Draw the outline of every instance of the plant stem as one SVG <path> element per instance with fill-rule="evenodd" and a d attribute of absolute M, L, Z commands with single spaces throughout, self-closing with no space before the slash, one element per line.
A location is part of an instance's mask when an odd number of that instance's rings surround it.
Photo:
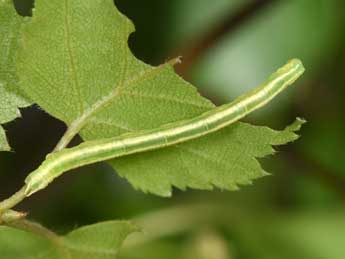
<path fill-rule="evenodd" d="M 2 224 L 6 224 L 10 222 L 16 221 L 25 218 L 27 214 L 23 212 L 19 212 L 12 210 L 8 210 L 6 211 L 0 215 L 0 225 Z"/>
<path fill-rule="evenodd" d="M 26 196 L 25 192 L 26 188 L 26 186 L 24 186 L 17 192 L 9 198 L 1 202 L 0 203 L 0 215 L 4 212 L 10 209 L 19 203 L 23 200 L 24 200 Z"/>
<path fill-rule="evenodd" d="M 34 222 L 24 219 L 20 219 L 20 220 L 8 222 L 9 223 L 5 223 L 6 226 L 12 227 L 28 232 L 33 233 L 40 236 L 50 240 L 51 241 L 55 243 L 59 243 L 60 241 L 60 237 L 56 234 L 38 223 Z"/>
<path fill-rule="evenodd" d="M 80 129 L 77 125 L 75 128 L 72 124 L 70 128 L 69 126 L 68 128 L 61 139 L 60 140 L 54 149 L 53 152 L 56 152 L 61 150 L 67 147 L 67 146 L 78 133 Z"/>
<path fill-rule="evenodd" d="M 61 150 L 67 147 L 68 145 L 72 140 L 80 131 L 85 125 L 90 116 L 100 109 L 101 109 L 104 104 L 102 103 L 96 103 L 92 109 L 89 109 L 84 112 L 81 116 L 69 125 L 66 131 L 52 152 L 56 152 Z"/>

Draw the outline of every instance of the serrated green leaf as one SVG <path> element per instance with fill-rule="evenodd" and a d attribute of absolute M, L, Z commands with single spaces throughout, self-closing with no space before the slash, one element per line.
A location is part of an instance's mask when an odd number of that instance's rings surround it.
<path fill-rule="evenodd" d="M 112 259 L 116 258 L 120 247 L 128 235 L 138 230 L 129 222 L 109 221 L 79 228 L 64 236 L 58 236 L 53 234 L 50 238 L 46 238 L 30 233 L 8 227 L 0 227 L 0 243 L 1 259 L 64 259 Z"/>
<path fill-rule="evenodd" d="M 174 186 L 184 190 L 188 187 L 196 189 L 205 189 L 210 190 L 216 187 L 226 190 L 237 190 L 239 185 L 246 185 L 251 184 L 253 179 L 262 177 L 268 174 L 261 167 L 256 158 L 260 158 L 274 153 L 273 145 L 280 145 L 294 140 L 299 137 L 293 131 L 303 123 L 303 121 L 298 120 L 291 126 L 282 131 L 275 131 L 265 127 L 257 127 L 244 123 L 237 123 L 222 130 L 205 137 L 194 140 L 162 150 L 158 152 L 148 152 L 118 159 L 111 162 L 119 171 L 120 175 L 127 178 L 135 187 L 144 191 L 153 193 L 164 196 L 171 196 L 171 187 Z"/>
<path fill-rule="evenodd" d="M 29 102 L 20 96 L 17 84 L 17 79 L 15 65 L 15 54 L 18 44 L 19 31 L 24 19 L 18 15 L 15 10 L 12 1 L 6 0 L 2 0 L 0 3 L 0 124 L 8 122 L 20 116 L 19 107 L 24 107 L 29 105 Z M 6 151 L 10 150 L 3 128 L 0 125 L 0 151 Z"/>
<path fill-rule="evenodd" d="M 35 4 L 32 20 L 23 26 L 22 46 L 18 55 L 18 65 L 22 88 L 41 106 L 48 112 L 69 124 L 93 112 L 90 116 L 86 126 L 85 135 L 87 139 L 105 136 L 112 136 L 125 132 L 130 128 L 138 129 L 160 126 L 162 122 L 171 122 L 178 116 L 186 118 L 196 115 L 212 106 L 207 100 L 199 98 L 195 90 L 172 72 L 171 64 L 167 64 L 156 68 L 145 64 L 136 59 L 131 53 L 127 44 L 127 38 L 134 29 L 132 23 L 118 12 L 111 0 L 94 1 L 90 0 L 77 1 L 59 0 L 48 1 L 37 0 Z M 102 106 L 95 110 L 97 104 Z M 190 112 L 184 114 L 185 109 Z"/>
<path fill-rule="evenodd" d="M 33 18 L 23 28 L 22 46 L 19 52 L 17 65 L 20 72 L 21 86 L 30 97 L 47 111 L 76 129 L 82 128 L 81 134 L 84 139 L 89 140 L 116 136 L 125 132 L 158 127 L 163 124 L 194 117 L 215 107 L 212 103 L 199 95 L 193 87 L 178 76 L 173 70 L 171 62 L 157 67 L 147 65 L 136 59 L 129 49 L 127 43 L 128 36 L 134 29 L 130 21 L 117 11 L 112 0 L 95 1 L 91 0 L 68 1 L 54 0 L 49 1 L 37 0 Z M 272 145 L 277 138 L 281 138 L 280 145 L 296 138 L 289 128 L 281 133 L 264 128 L 238 123 L 222 131 L 195 141 L 169 148 L 109 162 L 138 189 L 164 196 L 169 196 L 173 185 L 182 189 L 188 188 L 211 189 L 215 186 L 223 189 L 234 190 L 240 184 L 249 184 L 253 179 L 266 175 L 255 158 L 273 153 Z"/>

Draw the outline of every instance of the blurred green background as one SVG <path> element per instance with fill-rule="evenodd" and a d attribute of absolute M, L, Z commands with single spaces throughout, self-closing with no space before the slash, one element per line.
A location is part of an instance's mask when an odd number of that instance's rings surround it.
<path fill-rule="evenodd" d="M 166 1 L 160 0 L 115 0 L 116 6 L 136 24 L 137 32 L 130 37 L 129 43 L 135 55 L 149 64 L 159 64 L 174 56 L 182 55 L 185 62 L 176 69 L 182 76 L 193 83 L 204 95 L 218 104 L 227 102 L 261 82 L 274 70 L 291 58 L 297 57 L 303 60 L 307 69 L 306 76 L 284 95 L 262 110 L 245 119 L 257 125 L 267 125 L 280 130 L 297 116 L 307 118 L 308 124 L 301 130 L 302 138 L 293 144 L 279 148 L 279 152 L 275 157 L 262 160 L 265 169 L 272 172 L 272 176 L 261 179 L 237 192 L 221 192 L 175 191 L 173 199 L 165 199 L 135 191 L 126 181 L 117 177 L 108 165 L 100 164 L 80 169 L 75 173 L 64 176 L 48 188 L 22 203 L 19 208 L 30 211 L 30 217 L 57 231 L 63 233 L 79 226 L 104 220 L 133 218 L 141 225 L 145 226 L 146 234 L 129 240 L 130 247 L 122 249 L 121 258 L 156 259 L 160 258 L 203 259 L 268 259 L 273 258 L 334 259 L 345 258 L 345 135 L 345 76 L 345 2 L 341 0 L 182 0 Z M 20 186 L 28 172 L 37 167 L 65 131 L 65 125 L 51 117 L 36 106 L 22 110 L 23 118 L 6 125 L 11 144 L 16 153 L 0 153 L 0 199 L 5 198 Z M 30 15 L 31 1 L 17 0 L 17 11 L 23 15 Z"/>

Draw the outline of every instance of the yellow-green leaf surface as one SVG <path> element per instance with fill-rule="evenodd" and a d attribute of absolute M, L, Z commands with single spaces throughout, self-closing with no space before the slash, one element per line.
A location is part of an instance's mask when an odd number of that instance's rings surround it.
<path fill-rule="evenodd" d="M 19 94 L 17 83 L 15 64 L 15 55 L 18 45 L 19 30 L 23 22 L 23 20 L 15 11 L 12 1 L 8 0 L 1 0 L 0 3 L 0 124 L 8 122 L 20 116 L 20 112 L 17 107 L 24 107 L 30 104 L 22 97 Z M 2 127 L 0 125 L 0 151 L 6 151 L 10 149 L 6 139 L 5 133 Z"/>
<path fill-rule="evenodd" d="M 52 233 L 48 238 L 8 227 L 0 227 L 0 244 L 1 258 L 4 259 L 84 259 L 112 259 L 116 258 L 119 250 L 123 242 L 129 234 L 137 231 L 137 228 L 128 222 L 110 221 L 82 227 L 75 230 L 64 236 L 59 236 Z"/>
<path fill-rule="evenodd" d="M 150 66 L 136 59 L 128 47 L 127 40 L 134 27 L 131 22 L 118 11 L 111 0 L 36 0 L 32 19 L 23 26 L 22 44 L 18 55 L 17 64 L 22 88 L 28 96 L 48 112 L 76 129 L 82 128 L 81 135 L 86 140 L 112 137 L 126 132 L 159 127 L 163 124 L 194 117 L 215 107 L 212 103 L 198 94 L 195 88 L 175 74 L 171 62 L 157 67 Z M 195 141 L 156 151 L 116 160 L 110 162 L 121 176 L 125 177 L 138 189 L 164 196 L 170 196 L 173 185 L 182 189 L 188 188 L 210 189 L 214 186 L 224 189 L 234 190 L 240 184 L 249 184 L 251 180 L 266 175 L 255 158 L 273 153 L 271 145 L 282 144 L 297 138 L 291 129 L 281 132 L 276 132 L 269 129 L 238 123 L 222 131 Z M 278 144 L 276 138 L 281 140 Z"/>

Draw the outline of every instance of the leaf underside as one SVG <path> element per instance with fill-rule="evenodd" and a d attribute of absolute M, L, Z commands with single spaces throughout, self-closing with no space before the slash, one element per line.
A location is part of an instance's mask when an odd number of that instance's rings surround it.
<path fill-rule="evenodd" d="M 116 258 L 120 247 L 127 236 L 139 230 L 129 222 L 113 221 L 108 221 L 80 228 L 73 231 L 65 236 L 56 236 L 55 238 L 47 239 L 37 235 L 8 227 L 0 227 L 0 250 L 2 259 L 11 259 L 15 258 L 22 259 L 95 259 L 112 259 Z"/>
<path fill-rule="evenodd" d="M 134 31 L 133 24 L 115 8 L 112 0 L 52 0 L 48 1 L 36 0 L 32 19 L 24 25 L 21 46 L 18 54 L 17 67 L 20 77 L 20 85 L 27 95 L 49 113 L 71 125 L 84 125 L 80 135 L 86 140 L 91 140 L 116 136 L 126 132 L 156 128 L 164 124 L 194 117 L 215 107 L 210 101 L 200 96 L 194 87 L 179 77 L 174 71 L 172 62 L 156 67 L 150 66 L 136 59 L 129 49 L 127 42 L 130 33 Z M 242 123 L 235 123 L 234 125 L 211 135 L 169 148 L 109 161 L 111 165 L 137 189 L 163 196 L 170 196 L 173 185 L 183 190 L 189 187 L 199 189 L 211 189 L 215 186 L 227 190 L 236 190 L 239 184 L 249 184 L 253 180 L 266 174 L 256 159 L 273 153 L 272 145 L 284 144 L 297 138 L 291 129 L 279 132 L 263 127 L 257 127 Z"/>
<path fill-rule="evenodd" d="M 15 52 L 17 51 L 20 28 L 23 23 L 23 19 L 16 14 L 12 1 L 4 0 L 0 2 L 0 124 L 6 123 L 20 116 L 19 107 L 25 107 L 29 105 L 29 102 L 22 97 L 19 93 L 15 65 Z M 10 150 L 3 128 L 0 125 L 0 151 L 6 151 Z"/>

